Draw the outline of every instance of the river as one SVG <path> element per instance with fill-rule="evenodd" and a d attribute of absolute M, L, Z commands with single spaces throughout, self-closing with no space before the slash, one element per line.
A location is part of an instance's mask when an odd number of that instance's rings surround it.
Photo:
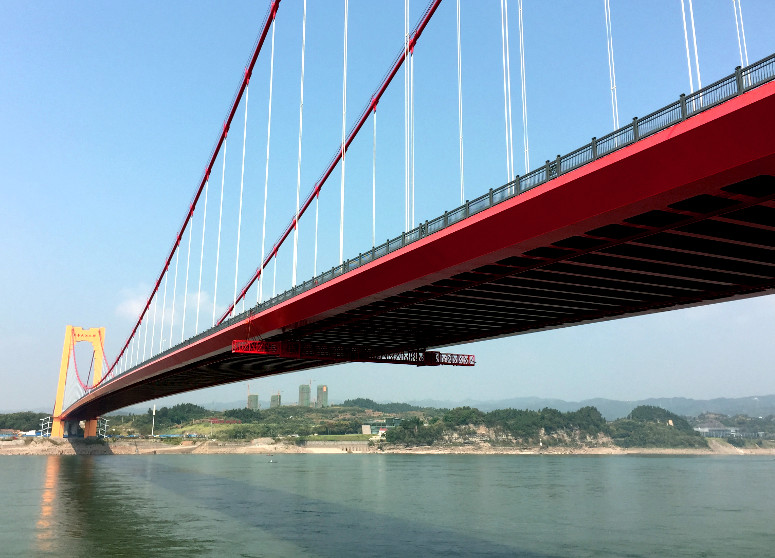
<path fill-rule="evenodd" d="M 0 456 L 0 556 L 216 556 L 223 558 L 234 556 L 524 556 L 528 557 L 639 556 L 773 556 L 775 552 L 775 458 L 769 456 L 609 456 L 371 455 L 287 455 Z"/>

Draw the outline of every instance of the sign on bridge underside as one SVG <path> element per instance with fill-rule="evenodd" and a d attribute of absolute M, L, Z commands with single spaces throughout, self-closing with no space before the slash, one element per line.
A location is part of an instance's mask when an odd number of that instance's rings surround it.
<path fill-rule="evenodd" d="M 290 341 L 234 340 L 232 344 L 232 353 L 271 355 L 284 358 L 319 360 L 338 362 L 366 362 L 404 364 L 410 364 L 418 366 L 436 366 L 440 365 L 463 366 L 475 366 L 475 355 L 444 353 L 433 351 L 404 351 L 385 353 L 380 353 L 372 350 L 354 346 L 350 346 Z"/>

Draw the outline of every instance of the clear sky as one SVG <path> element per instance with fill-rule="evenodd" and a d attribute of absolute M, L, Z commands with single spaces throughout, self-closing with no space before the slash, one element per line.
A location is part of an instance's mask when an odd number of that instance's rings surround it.
<path fill-rule="evenodd" d="M 125 340 L 171 246 L 220 129 L 269 2 L 262 2 L 2 3 L 0 8 L 0 168 L 0 410 L 52 408 L 65 325 L 107 327 L 106 352 L 113 357 Z M 378 400 L 493 399 L 522 396 L 636 399 L 654 396 L 718 397 L 774 393 L 775 298 L 761 298 L 472 344 L 457 349 L 477 354 L 475 370 L 351 364 L 250 382 L 253 394 L 282 391 L 285 401 L 295 401 L 300 382 L 328 383 L 333 401 L 360 395 Z M 524 16 L 528 128 L 532 167 L 612 130 L 603 1 L 525 1 Z M 431 218 L 459 204 L 455 0 L 444 0 L 415 51 L 415 145 L 416 221 Z M 680 0 L 642 2 L 611 0 L 620 122 L 663 106 L 689 90 Z M 500 14 L 498 1 L 462 0 L 463 107 L 466 197 L 474 197 L 506 180 Z M 245 104 L 238 110 L 227 148 L 217 310 L 232 298 L 236 273 L 240 287 L 259 261 L 266 156 L 270 45 L 267 41 L 251 80 L 248 109 L 240 267 L 234 270 Z M 301 194 L 308 192 L 341 142 L 343 1 L 313 0 L 308 6 Z M 301 34 L 301 1 L 283 0 L 277 19 L 268 195 L 267 250 L 291 217 L 295 205 Z M 403 44 L 403 2 L 350 2 L 346 121 L 351 125 Z M 377 243 L 402 232 L 404 211 L 403 71 L 379 106 L 377 128 Z M 712 0 L 694 2 L 701 79 L 705 85 L 732 72 L 740 63 L 732 1 Z M 371 247 L 372 121 L 347 155 L 344 257 Z M 768 0 L 742 0 L 749 61 L 775 53 L 775 3 Z M 221 156 L 209 191 L 199 330 L 212 320 Z M 338 263 L 340 174 L 337 168 L 321 195 L 319 271 Z M 509 23 L 515 170 L 524 173 L 516 0 L 510 0 Z M 193 333 L 203 213 L 196 212 L 187 302 L 186 335 Z M 313 275 L 313 211 L 300 224 L 299 278 Z M 183 396 L 176 400 L 231 401 L 244 398 L 244 383 Z M 186 250 L 181 255 L 173 340 L 181 336 Z M 280 253 L 276 289 L 289 287 L 291 251 Z M 412 0 L 411 21 L 416 22 L 426 3 Z M 164 330 L 155 340 L 169 344 L 169 305 Z"/>

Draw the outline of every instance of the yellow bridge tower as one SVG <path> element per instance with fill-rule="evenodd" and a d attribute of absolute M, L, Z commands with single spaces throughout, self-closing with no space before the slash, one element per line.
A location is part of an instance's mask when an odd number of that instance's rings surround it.
<path fill-rule="evenodd" d="M 105 327 L 85 329 L 68 325 L 66 327 L 59 379 L 53 415 L 51 437 L 63 437 L 66 431 L 71 432 L 69 427 L 75 427 L 60 419 L 63 408 L 64 396 L 70 357 L 74 350 L 75 346 L 78 342 L 90 342 L 94 350 L 94 373 L 92 385 L 98 384 L 102 378 L 102 367 L 104 359 L 104 349 Z M 84 437 L 97 437 L 98 416 L 85 421 Z"/>

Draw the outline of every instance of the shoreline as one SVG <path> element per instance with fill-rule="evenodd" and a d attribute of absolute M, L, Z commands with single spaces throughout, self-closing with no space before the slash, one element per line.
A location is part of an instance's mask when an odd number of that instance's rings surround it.
<path fill-rule="evenodd" d="M 622 448 L 617 446 L 577 447 L 564 446 L 544 447 L 513 447 L 495 446 L 485 443 L 457 446 L 422 446 L 410 447 L 382 445 L 382 449 L 363 442 L 334 442 L 313 446 L 302 446 L 266 439 L 258 439 L 243 443 L 225 442 L 210 440 L 202 442 L 184 442 L 179 445 L 172 445 L 156 440 L 121 441 L 108 443 L 93 441 L 41 438 L 34 438 L 29 441 L 23 439 L 0 443 L 0 455 L 100 455 L 223 454 L 264 455 L 287 454 L 395 454 L 436 455 L 653 455 L 691 456 L 716 455 L 775 455 L 775 448 L 738 448 L 718 439 L 708 439 L 709 448 Z"/>

